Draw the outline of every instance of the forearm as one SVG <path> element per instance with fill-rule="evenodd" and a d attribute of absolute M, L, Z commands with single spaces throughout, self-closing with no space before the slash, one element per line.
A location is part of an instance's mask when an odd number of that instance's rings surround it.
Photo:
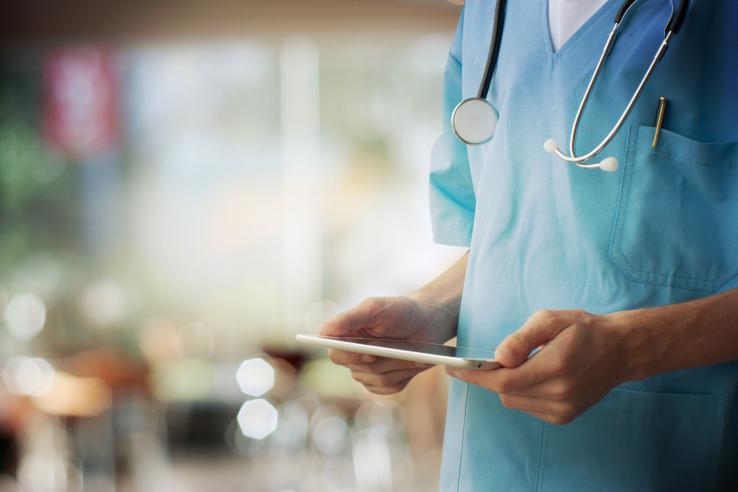
<path fill-rule="evenodd" d="M 412 294 L 411 297 L 421 302 L 432 304 L 441 308 L 453 321 L 454 329 L 458 320 L 461 299 L 466 272 L 468 257 L 468 252 L 450 267 L 427 284 Z"/>
<path fill-rule="evenodd" d="M 628 379 L 642 379 L 659 373 L 689 368 L 705 366 L 738 360 L 738 288 L 727 292 L 693 301 L 659 307 L 620 312 L 611 315 L 615 325 L 624 331 L 626 346 Z"/>

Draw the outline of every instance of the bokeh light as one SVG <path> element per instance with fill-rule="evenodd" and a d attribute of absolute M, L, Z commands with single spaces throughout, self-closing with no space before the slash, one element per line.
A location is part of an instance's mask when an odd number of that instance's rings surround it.
<path fill-rule="evenodd" d="M 336 455 L 343 451 L 347 444 L 349 433 L 349 428 L 346 420 L 338 416 L 328 416 L 318 420 L 312 428 L 312 438 L 315 445 L 322 453 L 329 455 Z"/>
<path fill-rule="evenodd" d="M 275 371 L 271 365 L 261 358 L 253 358 L 245 361 L 240 365 L 236 373 L 236 377 L 239 387 L 243 393 L 250 396 L 259 397 L 268 391 L 274 386 L 275 378 Z"/>
<path fill-rule="evenodd" d="M 270 403 L 263 399 L 256 399 L 245 402 L 241 407 L 238 414 L 237 419 L 239 427 L 243 435 L 250 438 L 259 440 L 263 439 L 276 430 L 278 423 L 278 413 L 275 407 Z"/>
<path fill-rule="evenodd" d="M 122 321 L 128 313 L 131 307 L 132 302 L 130 296 L 123 286 L 112 280 L 108 279 L 97 281 L 92 284 L 85 290 L 80 298 L 79 303 L 80 309 L 83 315 L 95 326 L 106 327 L 113 325 Z"/>
<path fill-rule="evenodd" d="M 3 374 L 7 388 L 11 393 L 34 396 L 39 396 L 45 393 L 51 389 L 54 383 L 54 370 L 50 363 L 41 358 L 33 357 L 15 357 L 7 361 Z"/>
<path fill-rule="evenodd" d="M 8 330 L 12 336 L 20 340 L 29 340 L 39 333 L 42 329 L 46 320 L 46 307 L 44 303 L 37 295 L 30 293 L 26 293 L 13 296 L 6 305 L 4 317 Z"/>

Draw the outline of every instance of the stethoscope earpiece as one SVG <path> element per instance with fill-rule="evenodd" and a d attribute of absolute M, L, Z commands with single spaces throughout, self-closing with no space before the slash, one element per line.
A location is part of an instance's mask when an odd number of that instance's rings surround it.
<path fill-rule="evenodd" d="M 618 161 L 615 157 L 607 157 L 600 162 L 599 167 L 602 171 L 609 172 L 616 172 L 619 166 Z"/>
<path fill-rule="evenodd" d="M 592 163 L 586 164 L 579 162 L 571 162 L 581 168 L 593 169 L 598 168 L 605 172 L 613 172 L 617 171 L 619 164 L 617 158 L 610 156 L 612 157 L 607 157 L 598 163 Z M 544 142 L 543 149 L 547 153 L 561 157 L 565 157 L 561 152 L 558 145 L 554 139 L 550 138 Z"/>
<path fill-rule="evenodd" d="M 545 152 L 551 154 L 555 154 L 555 153 L 558 148 L 558 146 L 556 142 L 553 138 L 548 138 L 544 143 L 543 148 Z"/>

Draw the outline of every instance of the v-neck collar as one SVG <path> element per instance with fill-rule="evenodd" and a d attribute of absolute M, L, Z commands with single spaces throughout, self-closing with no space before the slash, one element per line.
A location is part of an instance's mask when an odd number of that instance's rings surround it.
<path fill-rule="evenodd" d="M 543 34 L 543 42 L 547 54 L 556 60 L 562 56 L 574 45 L 576 45 L 580 38 L 582 37 L 596 25 L 602 17 L 607 15 L 611 11 L 615 5 L 621 3 L 617 0 L 608 0 L 599 8 L 562 44 L 558 50 L 555 50 L 552 41 L 549 20 L 549 0 L 539 0 L 542 24 L 542 28 L 540 30 Z"/>

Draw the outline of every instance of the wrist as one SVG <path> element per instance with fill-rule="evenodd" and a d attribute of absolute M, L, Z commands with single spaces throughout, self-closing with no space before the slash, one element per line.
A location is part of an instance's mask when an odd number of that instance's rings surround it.
<path fill-rule="evenodd" d="M 456 336 L 457 327 L 459 315 L 459 303 L 441 296 L 435 295 L 435 293 L 421 289 L 406 296 L 415 301 L 421 311 L 424 312 L 424 318 L 428 319 L 428 325 L 433 332 L 433 338 L 437 341 L 445 342 Z"/>
<path fill-rule="evenodd" d="M 695 353 L 699 352 L 700 340 L 698 334 L 702 331 L 694 328 L 699 325 L 700 309 L 696 306 L 686 303 L 618 312 L 611 315 L 621 339 L 626 380 L 641 380 L 656 374 L 700 365 L 698 360 L 694 360 Z"/>
<path fill-rule="evenodd" d="M 621 368 L 622 382 L 646 379 L 655 373 L 655 362 L 659 357 L 660 344 L 656 341 L 653 335 L 653 329 L 647 321 L 644 310 L 631 310 L 617 312 L 606 316 L 609 320 L 618 341 Z"/>

